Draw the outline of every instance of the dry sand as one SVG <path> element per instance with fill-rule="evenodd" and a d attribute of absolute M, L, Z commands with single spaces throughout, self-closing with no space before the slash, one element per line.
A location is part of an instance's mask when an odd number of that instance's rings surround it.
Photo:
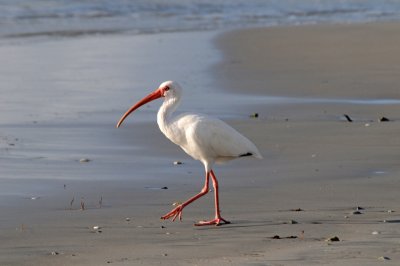
<path fill-rule="evenodd" d="M 169 211 L 173 202 L 184 200 L 199 190 L 203 182 L 202 166 L 188 158 L 157 131 L 156 125 L 144 123 L 107 134 L 116 137 L 112 154 L 124 153 L 115 160 L 94 160 L 83 165 L 78 163 L 63 164 L 63 168 L 78 167 L 90 175 L 117 174 L 130 166 L 125 159 L 139 152 L 144 156 L 135 163 L 139 177 L 134 180 L 30 180 L 25 181 L 29 187 L 39 186 L 34 195 L 28 197 L 2 196 L 0 226 L 0 265 L 380 265 L 398 265 L 400 260 L 399 174 L 400 104 L 381 105 L 368 100 L 398 98 L 400 47 L 400 24 L 389 24 L 333 25 L 244 30 L 226 33 L 217 39 L 217 44 L 224 55 L 223 61 L 212 69 L 217 84 L 230 92 L 258 95 L 249 102 L 247 96 L 241 96 L 245 100 L 233 113 L 242 113 L 242 117 L 236 117 L 227 121 L 255 142 L 265 157 L 263 161 L 244 159 L 214 169 L 220 180 L 223 216 L 233 224 L 219 227 L 192 227 L 194 221 L 210 217 L 213 212 L 212 193 L 184 209 L 183 222 L 160 221 L 159 217 Z M 9 179 L 2 181 L 3 186 L 14 192 L 21 182 Z M 285 96 L 279 104 L 269 104 L 268 96 Z M 261 115 L 256 120 L 247 116 L 255 111 Z M 151 158 L 152 168 L 144 172 L 138 168 L 148 166 Z M 387 116 L 391 122 L 377 122 L 381 116 Z M 343 118 L 345 112 L 355 121 L 350 123 Z M 177 159 L 183 161 L 182 165 L 174 166 L 171 162 Z M 126 148 L 138 139 L 137 149 Z M 325 240 L 336 235 L 340 241 L 330 242 Z M 85 202 L 86 210 L 79 210 L 81 199 Z M 357 206 L 362 207 L 359 214 L 352 214 Z M 92 228 L 101 225 L 101 234 Z M 100 153 L 112 145 L 103 145 Z M 276 234 L 283 239 L 272 239 Z M 353 103 L 349 100 L 367 100 Z"/>

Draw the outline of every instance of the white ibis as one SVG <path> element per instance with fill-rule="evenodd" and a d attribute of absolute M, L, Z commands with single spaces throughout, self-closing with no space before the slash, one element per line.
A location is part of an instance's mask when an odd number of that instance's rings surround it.
<path fill-rule="evenodd" d="M 221 217 L 219 204 L 218 181 L 212 169 L 214 163 L 219 163 L 246 156 L 252 156 L 261 159 L 262 156 L 254 144 L 234 129 L 222 121 L 202 114 L 188 113 L 174 116 L 173 113 L 177 108 L 181 100 L 182 88 L 177 82 L 171 81 L 167 81 L 161 84 L 159 88 L 135 104 L 122 116 L 117 125 L 119 127 L 127 116 L 141 106 L 149 102 L 159 98 L 164 97 L 164 101 L 157 114 L 157 122 L 161 131 L 169 140 L 178 145 L 189 155 L 193 158 L 202 162 L 205 168 L 205 182 L 204 186 L 200 192 L 175 208 L 160 218 L 165 220 L 172 218 L 174 222 L 178 218 L 182 221 L 182 213 L 184 208 L 194 201 L 208 193 L 209 189 L 209 180 L 211 176 L 214 189 L 215 203 L 215 219 L 208 221 L 200 221 L 194 225 L 218 225 L 231 223 Z"/>

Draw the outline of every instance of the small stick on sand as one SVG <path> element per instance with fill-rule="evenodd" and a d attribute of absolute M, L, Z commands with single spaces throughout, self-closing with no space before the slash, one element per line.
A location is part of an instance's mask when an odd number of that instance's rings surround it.
<path fill-rule="evenodd" d="M 102 208 L 102 202 L 103 200 L 102 195 L 99 201 L 99 208 Z"/>
<path fill-rule="evenodd" d="M 300 235 L 300 239 L 303 240 L 304 240 L 304 236 L 305 232 L 306 231 L 302 230 Z"/>
<path fill-rule="evenodd" d="M 80 202 L 82 212 L 84 209 L 85 211 L 85 204 L 83 200 L 83 198 L 81 198 L 81 204 Z"/>
<path fill-rule="evenodd" d="M 350 117 L 349 115 L 345 114 L 344 115 L 344 116 L 347 120 L 349 122 L 353 122 L 353 121 Z"/>
<path fill-rule="evenodd" d="M 74 202 L 74 197 L 73 197 L 70 203 L 70 210 L 72 210 L 72 206 Z"/>

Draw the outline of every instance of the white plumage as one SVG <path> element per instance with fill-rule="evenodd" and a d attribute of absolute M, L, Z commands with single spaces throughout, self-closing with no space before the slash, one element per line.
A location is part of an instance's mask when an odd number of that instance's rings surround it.
<path fill-rule="evenodd" d="M 227 124 L 218 119 L 203 115 L 189 114 L 184 114 L 171 121 L 169 126 L 174 128 L 171 130 L 163 130 L 164 126 L 160 124 L 160 127 L 167 138 L 179 146 L 189 155 L 195 159 L 201 161 L 205 166 L 207 172 L 211 170 L 214 163 L 219 163 L 234 159 L 251 153 L 254 157 L 262 158 L 255 145 L 242 135 Z M 181 131 L 177 135 L 176 131 Z"/>
<path fill-rule="evenodd" d="M 220 163 L 245 156 L 252 156 L 261 159 L 262 156 L 254 144 L 240 133 L 227 124 L 218 119 L 201 114 L 186 113 L 176 116 L 172 116 L 179 104 L 181 99 L 182 89 L 178 83 L 173 81 L 166 81 L 160 85 L 158 89 L 144 98 L 128 110 L 118 122 L 117 127 L 119 127 L 125 118 L 132 112 L 144 104 L 157 98 L 164 97 L 164 101 L 157 114 L 157 122 L 160 129 L 168 139 L 179 146 L 189 155 L 193 158 L 202 162 L 204 165 L 206 173 L 206 183 L 201 192 L 182 204 L 178 206 L 169 213 L 162 217 L 162 219 L 177 218 L 182 218 L 182 212 L 183 208 L 195 200 L 208 192 L 209 177 L 211 176 L 215 190 L 215 198 L 216 216 L 214 220 L 199 223 L 195 225 L 222 224 L 220 222 L 229 223 L 221 217 L 219 208 L 218 191 L 218 183 L 212 169 L 214 163 Z"/>

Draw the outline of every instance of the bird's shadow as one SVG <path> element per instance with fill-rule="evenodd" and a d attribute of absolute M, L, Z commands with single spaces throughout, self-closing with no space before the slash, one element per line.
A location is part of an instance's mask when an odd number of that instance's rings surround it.
<path fill-rule="evenodd" d="M 225 229 L 246 228 L 259 227 L 270 226 L 286 224 L 283 222 L 264 221 L 260 221 L 240 220 L 234 220 L 227 224 L 223 224 L 216 226 L 217 225 L 205 226 L 193 226 L 197 229 L 202 230 L 207 230 L 214 229 L 212 230 L 219 229 Z"/>
<path fill-rule="evenodd" d="M 207 226 L 193 226 L 199 230 L 204 230 L 227 229 L 250 228 L 260 227 L 273 226 L 286 225 L 289 223 L 285 221 L 276 221 L 260 220 L 256 221 L 246 220 L 235 220 L 227 224 L 222 224 L 218 226 L 213 225 Z M 318 221 L 304 221 L 300 224 L 377 224 L 382 222 L 377 220 L 369 221 L 343 221 L 323 220 Z M 385 223 L 389 223 L 400 224 L 400 219 L 385 220 Z"/>

